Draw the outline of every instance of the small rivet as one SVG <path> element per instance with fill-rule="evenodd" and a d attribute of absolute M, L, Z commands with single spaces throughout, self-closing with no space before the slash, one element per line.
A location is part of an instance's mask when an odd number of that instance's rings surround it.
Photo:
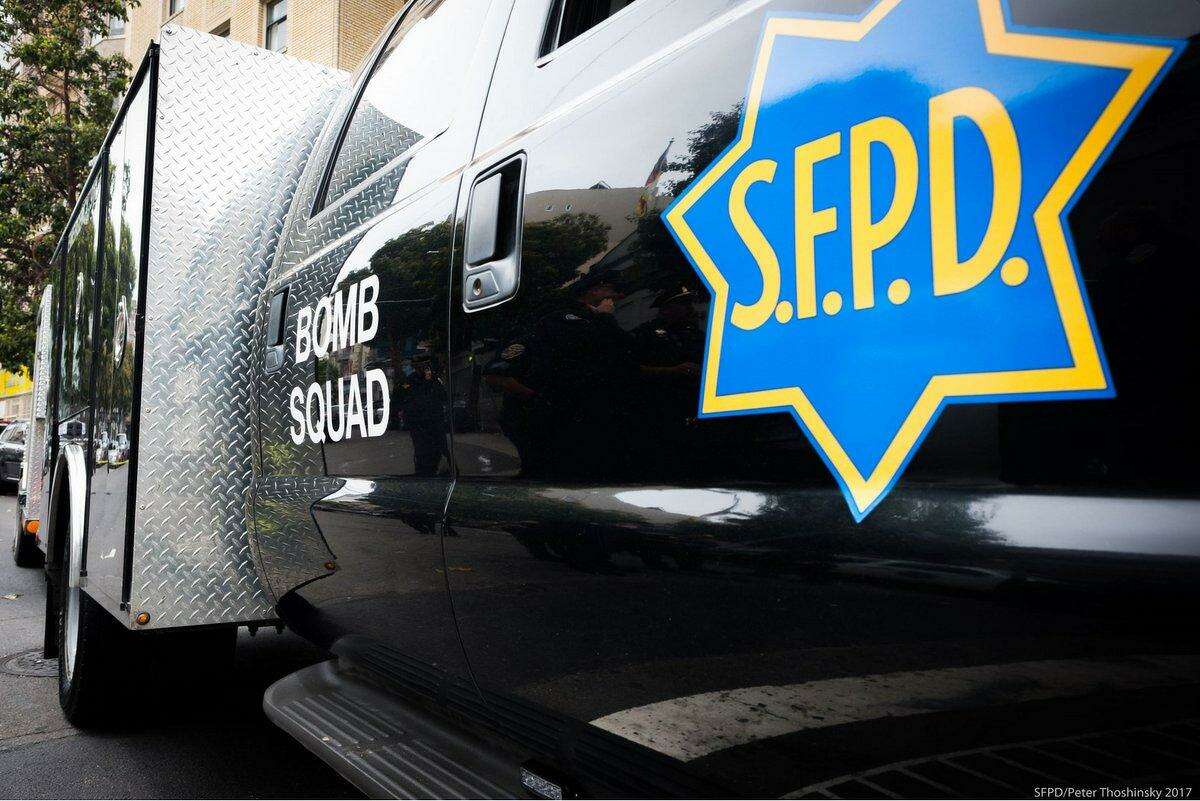
<path fill-rule="evenodd" d="M 148 624 L 150 620 L 150 613 L 143 611 L 138 613 L 135 617 L 135 621 L 139 626 L 143 626 Z"/>

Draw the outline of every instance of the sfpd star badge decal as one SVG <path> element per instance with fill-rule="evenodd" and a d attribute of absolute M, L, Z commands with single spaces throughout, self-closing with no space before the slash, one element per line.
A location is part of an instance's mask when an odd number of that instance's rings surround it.
<path fill-rule="evenodd" d="M 1065 224 L 1065 216 L 1185 43 L 1019 28 L 999 0 L 882 0 L 860 18 L 773 16 L 766 19 L 737 140 L 663 213 L 665 222 L 713 295 L 700 404 L 701 417 L 785 411 L 792 413 L 838 481 L 856 520 L 862 520 L 893 486 L 946 403 L 1110 398 L 1114 392 Z"/>

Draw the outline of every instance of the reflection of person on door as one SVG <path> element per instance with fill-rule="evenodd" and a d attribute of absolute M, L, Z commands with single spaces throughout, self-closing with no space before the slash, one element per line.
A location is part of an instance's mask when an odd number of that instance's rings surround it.
<path fill-rule="evenodd" d="M 427 354 L 415 357 L 412 364 L 414 372 L 408 377 L 403 412 L 413 443 L 414 473 L 418 476 L 436 476 L 443 456 L 449 459 L 446 431 L 445 387 L 435 374 L 432 362 Z"/>

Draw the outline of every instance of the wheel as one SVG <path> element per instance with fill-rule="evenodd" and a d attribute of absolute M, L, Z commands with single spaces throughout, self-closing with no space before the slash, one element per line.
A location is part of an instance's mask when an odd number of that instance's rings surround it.
<path fill-rule="evenodd" d="M 57 639 L 59 662 L 59 701 L 67 720 L 79 728 L 106 727 L 127 716 L 128 706 L 133 694 L 127 691 L 128 677 L 135 667 L 141 668 L 137 638 L 78 587 L 78 567 L 71 565 L 69 554 L 59 584 Z M 118 713 L 117 703 L 125 704 L 125 709 Z"/>
<path fill-rule="evenodd" d="M 238 629 L 232 625 L 209 629 L 154 632 L 144 635 L 149 652 L 148 661 L 154 678 L 158 680 L 154 693 L 159 697 L 168 697 L 181 686 L 190 687 L 188 702 L 180 705 L 176 712 L 211 713 L 214 708 L 221 708 L 222 700 L 231 697 L 230 688 L 234 681 L 234 661 Z"/>
<path fill-rule="evenodd" d="M 42 562 L 42 556 L 36 544 L 35 535 L 24 533 L 24 519 L 19 513 L 17 519 L 16 531 L 14 535 L 12 550 L 14 562 L 18 567 L 39 567 Z"/>
<path fill-rule="evenodd" d="M 104 729 L 141 722 L 152 717 L 155 711 L 136 700 L 169 697 L 182 685 L 191 687 L 193 697 L 204 698 L 206 688 L 221 689 L 231 676 L 238 629 L 232 626 L 190 631 L 133 632 L 127 629 L 79 587 L 71 565 L 65 565 L 58 587 L 56 610 L 48 604 L 48 612 L 57 614 L 57 647 L 59 662 L 59 702 L 68 721 L 79 728 Z M 169 705 L 156 711 L 166 715 L 178 710 Z"/>
<path fill-rule="evenodd" d="M 136 699 L 172 697 L 180 685 L 190 687 L 193 699 L 212 701 L 214 693 L 224 688 L 231 678 L 237 631 L 236 626 L 199 631 L 133 632 L 126 629 L 87 594 L 63 581 L 59 605 L 59 702 L 68 721 L 79 728 L 101 730 L 155 719 L 155 714 L 175 714 L 188 705 L 184 703 L 153 709 Z"/>

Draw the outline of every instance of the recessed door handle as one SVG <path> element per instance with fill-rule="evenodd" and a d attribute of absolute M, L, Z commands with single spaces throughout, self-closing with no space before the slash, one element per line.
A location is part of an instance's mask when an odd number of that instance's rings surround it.
<path fill-rule="evenodd" d="M 502 244 L 500 240 L 500 222 L 503 184 L 503 174 L 496 173 L 478 182 L 475 186 L 471 198 L 466 259 L 468 265 L 478 266 L 494 260 L 499 256 Z"/>
<path fill-rule="evenodd" d="M 480 174 L 473 184 L 468 206 L 464 252 L 463 283 L 463 306 L 469 313 L 496 305 L 514 296 L 519 285 L 520 275 L 524 182 L 526 158 L 524 154 L 519 154 Z"/>
<path fill-rule="evenodd" d="M 272 295 L 270 303 L 266 333 L 265 362 L 264 367 L 266 372 L 272 372 L 282 367 L 284 360 L 284 351 L 285 329 L 288 291 L 286 287 Z"/>

